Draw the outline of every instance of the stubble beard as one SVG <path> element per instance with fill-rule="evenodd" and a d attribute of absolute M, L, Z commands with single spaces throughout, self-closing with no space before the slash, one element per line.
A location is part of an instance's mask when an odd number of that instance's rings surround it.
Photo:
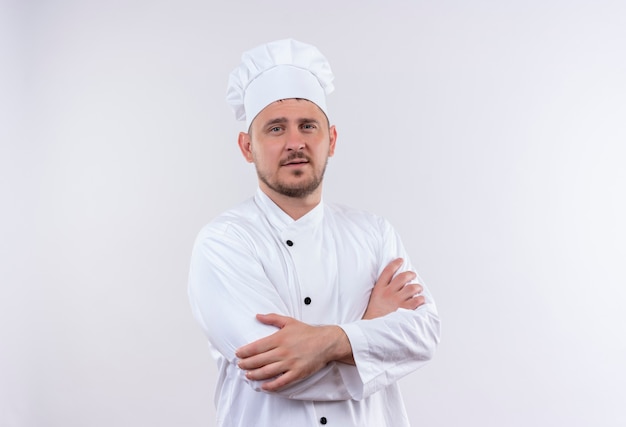
<path fill-rule="evenodd" d="M 292 198 L 305 198 L 314 192 L 321 185 L 328 161 L 328 159 L 326 159 L 324 166 L 318 175 L 313 170 L 313 176 L 307 181 L 290 185 L 289 185 L 278 180 L 271 181 L 267 174 L 265 174 L 257 168 L 257 173 L 259 180 L 272 190 L 279 194 Z M 295 177 L 301 176 L 305 173 L 301 170 L 295 170 L 291 172 Z"/>

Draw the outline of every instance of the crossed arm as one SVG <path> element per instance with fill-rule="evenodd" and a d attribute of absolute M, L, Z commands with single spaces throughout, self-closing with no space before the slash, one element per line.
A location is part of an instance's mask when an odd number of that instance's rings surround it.
<path fill-rule="evenodd" d="M 345 331 L 336 325 L 312 326 L 293 318 L 276 314 L 257 314 L 257 321 L 278 328 L 277 332 L 239 348 L 235 354 L 239 359 L 238 366 L 245 371 L 247 379 L 264 382 L 262 388 L 267 391 L 275 391 L 308 377 L 317 372 L 333 361 L 355 365 L 351 346 Z M 396 274 L 404 260 L 398 258 L 389 263 L 382 272 L 373 289 L 363 319 L 367 320 L 385 316 L 401 308 L 413 310 L 425 303 L 424 297 L 420 295 L 423 289 L 421 285 L 409 283 L 417 277 L 414 272 L 408 271 Z"/>

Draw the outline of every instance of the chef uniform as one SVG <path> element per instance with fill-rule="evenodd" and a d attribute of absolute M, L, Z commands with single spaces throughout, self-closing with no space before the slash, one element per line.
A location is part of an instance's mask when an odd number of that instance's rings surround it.
<path fill-rule="evenodd" d="M 207 335 L 219 372 L 215 397 L 219 427 L 277 426 L 302 427 L 323 425 L 347 427 L 400 427 L 409 425 L 397 380 L 422 366 L 431 358 L 439 340 L 439 321 L 434 301 L 427 287 L 422 293 L 427 302 L 414 310 L 400 309 L 381 318 L 362 320 L 372 288 L 386 265 L 395 258 L 402 257 L 405 261 L 399 271 L 415 271 L 398 235 L 386 220 L 370 213 L 323 201 L 298 220 L 292 219 L 259 188 L 254 197 L 218 216 L 201 230 L 194 245 L 189 276 L 189 295 L 193 313 Z M 312 325 L 339 325 L 348 336 L 356 366 L 333 361 L 311 376 L 273 393 L 261 389 L 262 382 L 249 380 L 238 366 L 235 351 L 242 346 L 276 332 L 276 328 L 256 321 L 257 313 L 275 313 L 291 317 Z M 325 95 L 332 90 L 332 73 L 326 60 L 315 47 L 292 40 L 279 40 L 246 52 L 239 67 L 231 75 L 228 98 L 239 120 L 246 120 L 248 126 L 259 111 L 278 99 L 301 98 L 313 101 L 326 113 Z"/>

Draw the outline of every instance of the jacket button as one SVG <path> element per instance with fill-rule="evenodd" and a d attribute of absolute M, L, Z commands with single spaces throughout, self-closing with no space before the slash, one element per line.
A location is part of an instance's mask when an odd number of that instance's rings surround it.
<path fill-rule="evenodd" d="M 321 417 L 320 420 L 320 424 L 324 425 L 327 424 L 327 421 L 326 417 Z"/>
<path fill-rule="evenodd" d="M 290 240 L 288 240 L 287 239 L 286 244 L 291 247 L 292 245 L 293 247 L 293 242 Z"/>
<path fill-rule="evenodd" d="M 307 297 L 304 299 L 304 303 L 307 305 L 311 304 L 312 301 L 310 297 Z"/>

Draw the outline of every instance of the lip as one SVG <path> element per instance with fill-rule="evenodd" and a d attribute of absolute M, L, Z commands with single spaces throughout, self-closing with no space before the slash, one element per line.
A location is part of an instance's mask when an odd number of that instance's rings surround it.
<path fill-rule="evenodd" d="M 298 160 L 293 160 L 285 163 L 284 162 L 282 166 L 292 166 L 292 167 L 304 165 L 310 163 L 306 160 L 302 159 L 296 159 Z"/>

